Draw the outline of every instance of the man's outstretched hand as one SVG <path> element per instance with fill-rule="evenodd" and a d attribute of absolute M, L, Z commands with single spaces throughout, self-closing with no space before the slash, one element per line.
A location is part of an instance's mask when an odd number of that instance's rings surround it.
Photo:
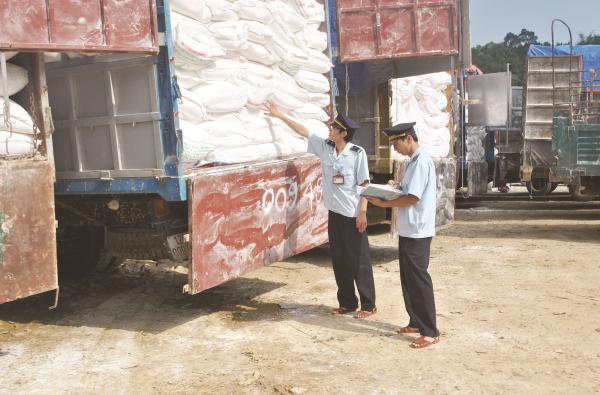
<path fill-rule="evenodd" d="M 282 118 L 283 114 L 279 109 L 276 104 L 270 101 L 267 101 L 263 106 L 263 110 L 266 114 L 266 115 L 277 118 Z"/>

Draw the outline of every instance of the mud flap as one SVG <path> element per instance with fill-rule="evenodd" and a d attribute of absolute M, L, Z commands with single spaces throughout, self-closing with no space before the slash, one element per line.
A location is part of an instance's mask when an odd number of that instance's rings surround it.
<path fill-rule="evenodd" d="M 56 250 L 55 220 L 53 186 L 53 167 L 48 160 L 16 160 L 0 161 L 0 304 L 58 288 Z"/>

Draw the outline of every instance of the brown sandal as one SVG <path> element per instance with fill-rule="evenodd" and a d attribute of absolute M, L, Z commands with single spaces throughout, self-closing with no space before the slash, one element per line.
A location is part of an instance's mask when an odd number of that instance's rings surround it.
<path fill-rule="evenodd" d="M 357 310 L 355 309 L 350 309 L 342 307 L 337 308 L 333 309 L 331 311 L 332 316 L 333 315 L 342 315 L 354 312 Z"/>
<path fill-rule="evenodd" d="M 368 317 L 378 312 L 376 307 L 371 310 L 361 310 L 357 312 L 354 316 L 354 318 L 359 319 L 363 319 Z"/>
<path fill-rule="evenodd" d="M 426 348 L 439 342 L 439 335 L 438 337 L 434 337 L 433 340 L 427 340 L 426 341 L 425 336 L 420 336 L 419 338 L 409 345 L 411 348 L 418 349 Z"/>
<path fill-rule="evenodd" d="M 409 326 L 404 326 L 406 327 L 402 327 L 397 330 L 396 329 L 396 333 L 401 334 L 411 334 L 420 333 L 420 331 L 418 328 L 414 328 Z"/>

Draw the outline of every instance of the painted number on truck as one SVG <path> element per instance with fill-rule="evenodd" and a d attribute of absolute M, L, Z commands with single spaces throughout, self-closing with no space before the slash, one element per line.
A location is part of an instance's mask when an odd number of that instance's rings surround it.
<path fill-rule="evenodd" d="M 286 210 L 294 210 L 296 207 L 300 199 L 305 198 L 309 199 L 309 206 L 312 211 L 313 205 L 322 202 L 322 180 L 318 178 L 318 180 L 308 184 L 303 194 L 298 187 L 298 183 L 294 181 L 284 186 L 277 188 L 266 188 L 262 196 L 261 207 L 264 214 L 269 214 L 274 210 L 280 214 Z"/>

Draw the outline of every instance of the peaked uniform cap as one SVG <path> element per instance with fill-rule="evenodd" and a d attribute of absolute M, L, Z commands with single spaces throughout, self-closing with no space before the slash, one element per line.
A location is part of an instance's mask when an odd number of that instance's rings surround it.
<path fill-rule="evenodd" d="M 344 129 L 344 130 L 353 131 L 359 128 L 360 126 L 358 123 L 345 116 L 344 114 L 340 113 L 338 113 L 333 123 Z"/>
<path fill-rule="evenodd" d="M 414 122 L 407 123 L 403 123 L 397 124 L 389 128 L 383 129 L 383 131 L 388 137 L 390 142 L 414 133 L 414 126 L 417 124 Z"/>

